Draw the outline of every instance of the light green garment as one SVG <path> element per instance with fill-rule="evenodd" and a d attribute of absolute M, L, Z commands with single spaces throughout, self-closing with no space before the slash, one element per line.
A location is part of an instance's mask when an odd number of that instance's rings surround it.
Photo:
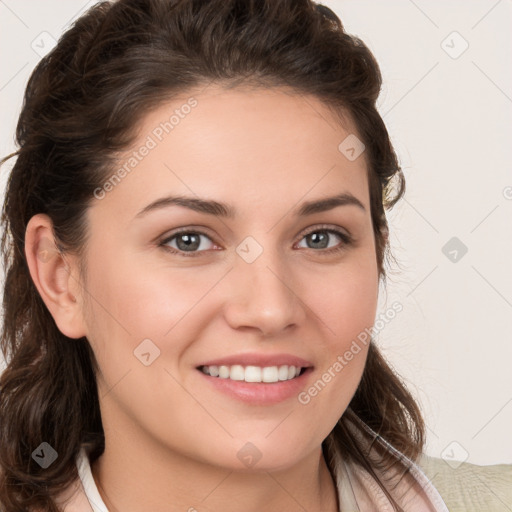
<path fill-rule="evenodd" d="M 373 432 L 368 426 L 361 422 L 361 424 L 376 441 L 372 444 L 355 430 L 351 429 L 369 459 L 377 460 L 375 447 L 378 443 L 388 453 L 392 453 L 396 459 L 402 462 L 402 468 L 395 468 L 394 472 L 380 470 L 374 467 L 374 471 L 380 482 L 385 488 L 390 497 L 406 512 L 450 512 L 438 491 L 421 468 L 395 449 L 388 443 Z M 331 458 L 331 463 L 334 467 L 334 478 L 337 485 L 340 512 L 395 512 L 395 509 L 381 486 L 369 472 L 361 466 L 350 461 L 346 461 L 334 441 L 329 436 L 326 440 L 327 455 Z M 403 472 L 404 467 L 409 469 Z"/>
<path fill-rule="evenodd" d="M 449 463 L 442 459 L 424 455 L 419 463 L 422 468 L 440 493 L 451 512 L 512 512 L 512 464 L 500 464 L 483 466 L 467 463 Z"/>
<path fill-rule="evenodd" d="M 446 461 L 440 458 L 430 457 L 423 454 L 415 464 L 396 450 L 360 420 L 360 427 L 367 432 L 368 437 L 359 434 L 360 431 L 348 425 L 363 447 L 370 448 L 369 439 L 395 455 L 409 470 L 396 487 L 385 484 L 388 492 L 406 512 L 512 512 L 512 464 L 482 466 L 454 461 Z M 329 436 L 325 442 L 329 453 L 334 454 L 335 467 L 341 512 L 390 512 L 394 510 L 382 489 L 366 470 L 357 465 L 345 462 Z M 381 473 L 376 470 L 376 474 L 382 482 L 390 481 L 397 482 L 390 473 Z M 368 452 L 373 455 L 375 449 Z"/>

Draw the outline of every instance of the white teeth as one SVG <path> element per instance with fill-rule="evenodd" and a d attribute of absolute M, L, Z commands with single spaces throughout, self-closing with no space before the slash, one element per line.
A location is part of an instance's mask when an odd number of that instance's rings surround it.
<path fill-rule="evenodd" d="M 219 375 L 217 375 L 221 378 L 229 378 L 230 374 L 230 370 L 228 366 L 220 366 L 219 369 Z M 209 371 L 209 367 L 204 367 L 207 368 Z"/>
<path fill-rule="evenodd" d="M 213 366 L 202 366 L 201 371 L 206 374 L 215 377 L 234 380 L 236 381 L 274 383 L 280 381 L 290 380 L 298 376 L 303 368 L 291 365 L 271 366 L 266 367 L 234 365 L 228 366 L 223 365 L 219 366 L 211 365 Z"/>
<path fill-rule="evenodd" d="M 230 371 L 229 378 L 232 380 L 236 380 L 240 381 L 245 379 L 245 374 L 243 366 L 239 365 L 232 365 Z"/>
<path fill-rule="evenodd" d="M 273 366 L 271 367 L 264 367 L 262 371 L 262 381 L 265 382 L 277 382 L 278 380 L 278 371 L 277 366 Z"/>
<path fill-rule="evenodd" d="M 260 367 L 252 366 L 247 366 L 245 369 L 245 373 L 244 377 L 246 382 L 261 382 L 262 378 L 262 370 Z"/>
<path fill-rule="evenodd" d="M 278 377 L 280 381 L 288 380 L 288 375 L 289 371 L 288 366 L 284 365 L 282 366 L 280 366 L 278 372 Z"/>

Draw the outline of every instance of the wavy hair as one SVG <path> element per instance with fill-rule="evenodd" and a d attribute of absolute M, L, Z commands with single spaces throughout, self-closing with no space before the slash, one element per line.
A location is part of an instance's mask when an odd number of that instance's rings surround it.
<path fill-rule="evenodd" d="M 390 256 L 385 211 L 393 206 L 405 192 L 405 181 L 386 128 L 375 106 L 383 81 L 375 57 L 360 39 L 345 32 L 341 20 L 328 8 L 309 0 L 121 0 L 113 2 L 100 2 L 75 21 L 33 71 L 28 82 L 16 131 L 17 151 L 1 160 L 17 157 L 9 175 L 1 219 L 3 229 L 1 246 L 5 275 L 2 330 L 0 344 L 7 365 L 0 377 L 0 505 L 4 512 L 41 509 L 59 512 L 55 497 L 78 477 L 75 461 L 81 447 L 86 446 L 92 463 L 104 451 L 104 438 L 96 382 L 97 362 L 86 338 L 70 339 L 60 332 L 31 279 L 24 251 L 24 234 L 31 216 L 42 212 L 51 218 L 58 250 L 81 255 L 87 241 L 86 211 L 93 201 L 94 191 L 111 175 L 116 155 L 135 140 L 137 126 L 149 111 L 183 93 L 215 82 L 229 88 L 247 84 L 262 88 L 285 87 L 300 95 L 315 95 L 344 120 L 348 111 L 366 148 L 371 211 L 379 275 L 385 282 L 384 260 Z M 378 463 L 372 460 L 351 428 L 359 420 L 413 461 L 422 453 L 425 429 L 420 409 L 396 372 L 387 364 L 372 339 L 361 381 L 347 409 L 328 438 L 342 449 L 345 457 L 373 472 L 377 465 L 388 469 L 397 461 L 388 451 Z M 44 471 L 30 456 L 43 439 L 58 451 L 58 459 Z"/>

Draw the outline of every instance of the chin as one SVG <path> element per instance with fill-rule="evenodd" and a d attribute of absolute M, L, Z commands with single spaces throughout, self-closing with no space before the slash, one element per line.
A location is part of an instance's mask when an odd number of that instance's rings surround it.
<path fill-rule="evenodd" d="M 306 445 L 311 445 L 311 437 L 305 435 L 303 440 L 289 436 L 285 439 L 281 439 L 283 436 L 276 435 L 272 440 L 273 433 L 267 436 L 254 436 L 250 437 L 246 440 L 237 440 L 235 444 L 235 448 L 233 453 L 234 457 L 229 457 L 225 462 L 229 468 L 236 471 L 249 472 L 272 472 L 289 469 L 298 463 L 310 453 Z M 303 451 L 299 450 L 298 447 L 302 447 Z M 318 446 L 322 445 L 319 441 Z"/>

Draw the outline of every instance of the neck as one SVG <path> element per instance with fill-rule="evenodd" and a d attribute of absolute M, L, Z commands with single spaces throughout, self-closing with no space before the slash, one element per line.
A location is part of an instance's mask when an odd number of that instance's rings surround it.
<path fill-rule="evenodd" d="M 311 512 L 337 512 L 339 508 L 336 487 L 324 458 L 320 447 L 294 467 L 279 471 L 240 472 L 204 464 L 173 454 L 168 457 L 150 456 L 146 450 L 138 450 L 136 446 L 128 451 L 116 443 L 108 443 L 106 438 L 106 450 L 92 465 L 92 471 L 98 490 L 110 512 L 132 511 L 139 512 L 150 510 L 157 512 L 212 510 L 257 512 L 262 510 L 275 511 L 295 509 L 307 510 Z"/>

